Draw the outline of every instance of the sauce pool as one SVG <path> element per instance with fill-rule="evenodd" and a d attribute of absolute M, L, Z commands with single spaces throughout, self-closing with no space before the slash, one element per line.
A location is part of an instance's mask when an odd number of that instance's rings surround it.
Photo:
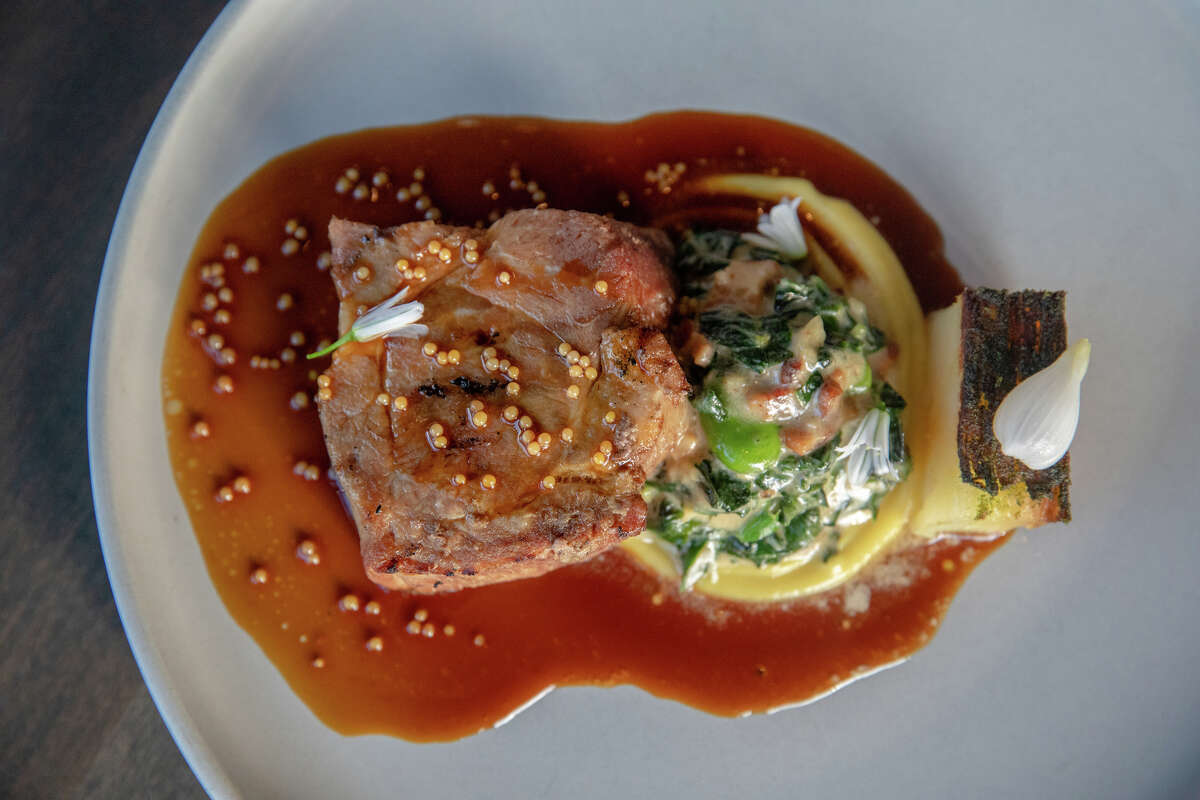
<path fill-rule="evenodd" d="M 428 218 L 481 227 L 510 209 L 539 205 L 586 210 L 641 224 L 719 217 L 752 219 L 759 209 L 740 201 L 727 208 L 705 208 L 686 190 L 689 179 L 709 172 L 746 171 L 806 176 L 826 193 L 848 199 L 883 233 L 906 267 L 926 312 L 950 303 L 962 285 L 944 257 L 939 229 L 902 188 L 864 158 L 814 131 L 755 117 L 680 111 L 612 125 L 517 118 L 462 118 L 417 126 L 370 130 L 325 139 L 278 157 L 257 171 L 215 209 L 195 245 L 166 342 L 163 375 L 168 444 L 175 477 L 214 585 L 229 610 L 318 717 L 342 734 L 384 733 L 420 741 L 455 739 L 491 726 L 550 686 L 631 684 L 717 714 L 734 715 L 800 702 L 910 654 L 928 641 L 966 574 L 1002 541 L 942 539 L 897 550 L 871 569 L 890 578 L 860 585 L 785 604 L 753 605 L 685 595 L 619 550 L 542 577 L 436 596 L 380 591 L 363 573 L 355 530 L 332 481 L 313 395 L 326 359 L 307 361 L 304 355 L 336 336 L 337 300 L 328 271 L 326 224 L 332 215 L 383 226 Z"/>

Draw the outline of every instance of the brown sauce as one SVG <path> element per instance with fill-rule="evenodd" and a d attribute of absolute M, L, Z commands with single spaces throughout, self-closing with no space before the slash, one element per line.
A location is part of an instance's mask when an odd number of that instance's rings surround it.
<path fill-rule="evenodd" d="M 355 532 L 331 480 L 313 397 L 320 361 L 306 362 L 303 355 L 336 334 L 337 299 L 321 256 L 328 248 L 325 227 L 331 214 L 387 226 L 438 214 L 449 223 L 482 224 L 508 209 L 538 204 L 589 210 L 636 222 L 753 213 L 754 209 L 701 209 L 686 191 L 687 179 L 710 171 L 771 171 L 808 177 L 825 192 L 850 199 L 879 228 L 904 262 L 926 311 L 949 303 L 962 284 L 943 257 L 940 231 L 901 187 L 863 158 L 823 135 L 761 118 L 685 112 L 617 124 L 574 123 L 527 119 L 452 120 L 413 127 L 372 130 L 326 139 L 276 158 L 250 177 L 214 210 L 194 248 L 167 340 L 163 372 L 168 442 L 176 479 L 212 579 L 232 616 L 251 635 L 297 693 L 327 725 L 345 734 L 387 733 L 413 740 L 451 740 L 490 726 L 549 686 L 631 684 L 714 713 L 732 715 L 804 701 L 858 675 L 906 656 L 928 641 L 962 580 L 997 542 L 939 541 L 889 556 L 911 579 L 872 591 L 868 612 L 852 614 L 840 589 L 806 601 L 760 606 L 684 596 L 620 552 L 538 578 L 429 598 L 383 592 L 364 577 Z"/>

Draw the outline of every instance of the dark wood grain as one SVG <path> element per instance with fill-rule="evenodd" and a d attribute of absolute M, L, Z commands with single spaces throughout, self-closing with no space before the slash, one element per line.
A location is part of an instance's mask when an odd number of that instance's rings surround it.
<path fill-rule="evenodd" d="M 0 203 L 0 358 L 6 383 L 0 402 L 0 643 L 0 797 L 204 797 L 157 713 L 130 653 L 114 606 L 101 555 L 90 495 L 84 423 L 87 357 L 93 305 L 108 236 L 126 180 L 156 112 L 187 57 L 224 4 L 223 0 L 32 2 L 0 1 Z"/>

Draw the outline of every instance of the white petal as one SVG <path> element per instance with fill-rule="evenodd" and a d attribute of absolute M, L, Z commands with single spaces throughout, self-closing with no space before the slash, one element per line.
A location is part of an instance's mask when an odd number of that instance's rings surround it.
<path fill-rule="evenodd" d="M 1045 469 L 1058 462 L 1068 450 L 1077 428 L 1080 403 L 1080 387 L 1090 359 L 1090 341 L 1081 338 L 1049 366 L 1022 381 L 1002 401 L 993 419 L 993 431 L 1005 454 L 1018 459 L 1033 469 Z"/>
<path fill-rule="evenodd" d="M 785 200 L 775 205 L 769 212 L 770 221 L 780 232 L 791 231 L 791 225 L 795 223 L 798 218 L 797 213 L 799 198 L 795 198 L 792 202 Z"/>
<path fill-rule="evenodd" d="M 785 198 L 760 217 L 758 224 L 758 233 L 743 234 L 743 238 L 755 245 L 777 251 L 791 258 L 801 258 L 807 255 L 807 246 L 798 214 L 798 208 L 801 201 L 799 197 L 790 200 Z"/>
<path fill-rule="evenodd" d="M 766 249 L 773 250 L 777 250 L 779 246 L 775 240 L 766 236 L 757 233 L 750 232 L 741 234 L 742 238 L 754 245 Z"/>
<path fill-rule="evenodd" d="M 876 429 L 874 440 L 872 444 L 873 456 L 873 472 L 882 477 L 894 475 L 894 469 L 890 457 L 890 432 L 891 416 L 884 411 L 875 410 L 880 416 L 880 422 Z"/>
<path fill-rule="evenodd" d="M 870 472 L 867 449 L 860 446 L 852 452 L 849 458 L 847 466 L 847 481 L 851 488 L 856 488 L 864 485 L 869 478 Z"/>
<path fill-rule="evenodd" d="M 872 466 L 870 455 L 870 448 L 878 422 L 876 410 L 872 409 L 863 417 L 853 435 L 847 444 L 839 449 L 842 458 L 847 458 L 846 475 L 850 488 L 862 487 L 870 477 Z"/>
<path fill-rule="evenodd" d="M 428 330 L 426 326 L 416 324 L 422 317 L 425 307 L 419 302 L 400 303 L 408 292 L 406 287 L 390 298 L 370 309 L 355 321 L 352 327 L 356 341 L 367 341 L 386 336 L 401 336 L 408 337 L 424 335 Z"/>
<path fill-rule="evenodd" d="M 875 429 L 878 424 L 878 413 L 877 409 L 871 409 L 862 419 L 848 443 L 839 449 L 844 452 L 850 452 L 859 449 L 873 441 Z"/>

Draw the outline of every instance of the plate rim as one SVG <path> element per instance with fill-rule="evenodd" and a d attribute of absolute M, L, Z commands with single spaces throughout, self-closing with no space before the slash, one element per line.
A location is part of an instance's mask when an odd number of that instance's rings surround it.
<path fill-rule="evenodd" d="M 131 593 L 128 565 L 122 544 L 114 532 L 116 528 L 108 455 L 101 441 L 105 422 L 110 411 L 108 369 L 112 359 L 111 312 L 118 272 L 122 272 L 131 245 L 132 219 L 141 203 L 151 173 L 181 109 L 203 71 L 250 5 L 250 0 L 231 0 L 218 14 L 189 55 L 158 110 L 140 148 L 123 191 L 104 256 L 91 325 L 85 402 L 88 461 L 94 515 L 106 573 L 123 630 L 136 664 L 157 711 L 179 751 L 203 789 L 211 797 L 235 797 L 241 795 L 178 696 L 175 685 L 156 646 L 149 635 Z"/>
<path fill-rule="evenodd" d="M 113 491 L 119 488 L 120 463 L 113 454 L 105 451 L 105 433 L 111 428 L 117 400 L 113 378 L 120 355 L 113 342 L 113 301 L 136 253 L 135 222 L 146 202 L 146 191 L 160 167 L 171 138 L 179 132 L 178 123 L 204 74 L 230 47 L 230 38 L 238 33 L 249 12 L 262 6 L 250 0 L 233 0 L 219 14 L 188 57 L 157 112 L 143 142 L 122 193 L 105 254 L 93 314 L 86 388 L 86 430 L 94 512 L 106 569 L 118 612 L 135 660 L 158 711 L 179 750 L 204 790 L 212 796 L 240 796 L 248 790 L 232 780 L 229 768 L 214 755 L 220 750 L 219 738 L 203 733 L 203 724 L 194 719 L 179 690 L 187 684 L 166 668 L 171 651 L 151 640 L 152 618 L 140 606 L 147 600 L 135 591 L 137 580 L 126 558 L 137 549 L 132 542 L 123 541 L 116 523 L 120 506 Z M 880 163 L 891 163 L 883 156 L 833 128 L 810 119 L 800 121 L 831 132 Z M 949 216 L 931 213 L 947 236 L 949 245 L 955 225 Z M 900 181 L 920 197 L 919 180 L 907 179 Z M 969 268 L 970 257 L 953 259 L 960 268 Z M 933 212 L 925 197 L 921 204 Z"/>

